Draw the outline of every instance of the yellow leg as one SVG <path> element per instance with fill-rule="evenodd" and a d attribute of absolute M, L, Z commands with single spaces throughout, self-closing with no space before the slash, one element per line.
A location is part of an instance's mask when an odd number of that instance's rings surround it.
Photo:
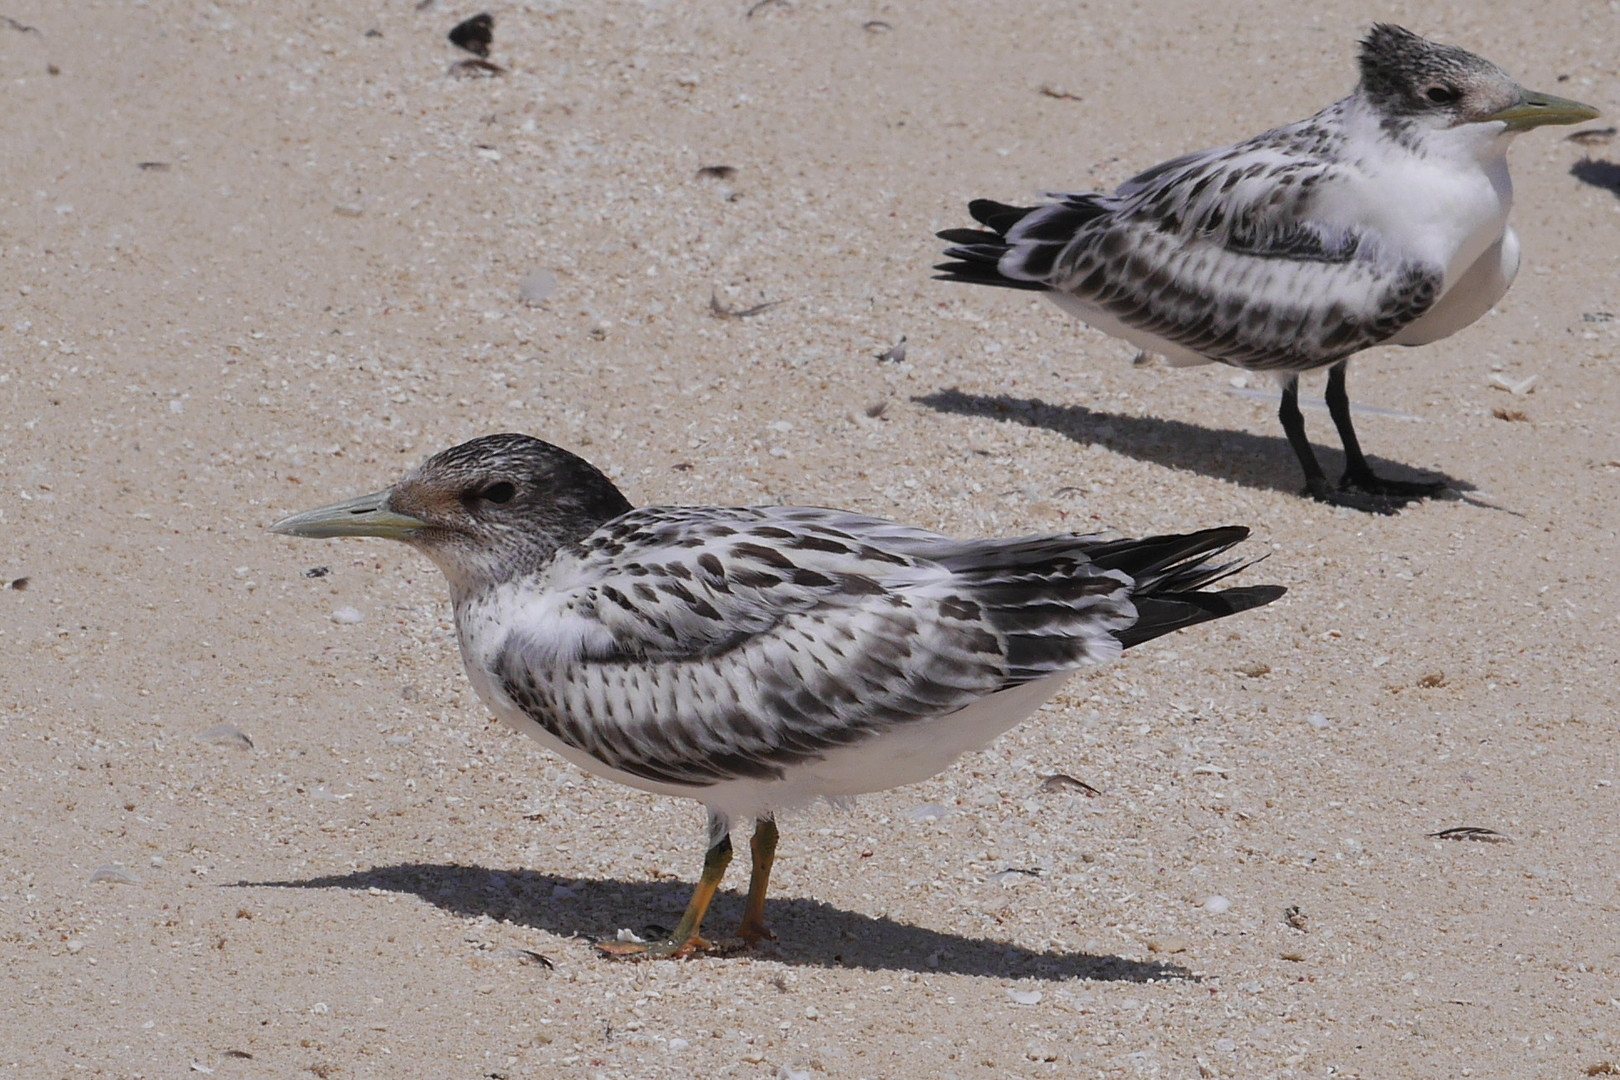
<path fill-rule="evenodd" d="M 739 933 L 746 945 L 753 946 L 764 940 L 774 940 L 774 935 L 765 927 L 764 908 L 770 872 L 773 864 L 778 840 L 778 830 L 773 817 L 767 816 L 757 820 L 751 843 L 752 863 L 749 887 L 744 914 Z"/>
<path fill-rule="evenodd" d="M 727 834 L 707 850 L 701 877 L 682 919 L 670 937 L 664 941 L 639 944 L 611 942 L 597 945 L 601 951 L 612 956 L 648 956 L 656 958 L 678 958 L 711 947 L 699 934 L 703 919 L 720 885 L 733 854 L 730 838 Z"/>

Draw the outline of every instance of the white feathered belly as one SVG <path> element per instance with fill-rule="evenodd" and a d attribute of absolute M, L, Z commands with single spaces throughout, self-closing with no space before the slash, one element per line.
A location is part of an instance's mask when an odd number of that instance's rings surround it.
<path fill-rule="evenodd" d="M 660 782 L 620 771 L 561 741 L 502 695 L 487 692 L 488 682 L 469 670 L 479 694 L 500 722 L 530 737 L 592 775 L 651 793 L 697 800 L 728 822 L 739 822 L 768 813 L 806 806 L 820 799 L 838 799 L 888 789 L 925 780 L 945 770 L 964 753 L 980 749 L 1036 711 L 1059 690 L 1073 673 L 1067 672 L 990 695 L 955 713 L 897 725 L 861 742 L 834 749 L 821 758 L 787 766 L 781 779 L 738 778 L 704 786 Z"/>
<path fill-rule="evenodd" d="M 821 759 L 789 767 L 781 780 L 733 780 L 688 793 L 731 821 L 771 811 L 804 806 L 823 798 L 840 798 L 880 791 L 922 781 L 945 771 L 964 753 L 983 748 L 1036 711 L 1059 690 L 1072 673 L 1063 673 L 988 696 L 955 713 L 894 726 L 865 741 L 838 748 Z"/>
<path fill-rule="evenodd" d="M 1476 321 L 1489 311 L 1505 294 L 1516 276 L 1520 260 L 1520 243 L 1514 231 L 1506 227 L 1501 238 L 1483 253 L 1430 310 L 1389 340 L 1392 345 L 1421 345 L 1448 337 Z"/>

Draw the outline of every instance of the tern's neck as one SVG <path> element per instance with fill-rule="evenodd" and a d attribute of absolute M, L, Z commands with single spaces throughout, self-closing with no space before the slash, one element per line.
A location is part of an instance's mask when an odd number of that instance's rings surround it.
<path fill-rule="evenodd" d="M 540 571 L 552 562 L 560 545 L 547 538 L 545 542 L 536 541 L 509 550 L 479 549 L 469 546 L 448 550 L 426 550 L 447 580 L 453 604 L 457 611 L 489 594 L 501 583 L 524 578 Z"/>
<path fill-rule="evenodd" d="M 1377 146 L 1388 152 L 1391 143 L 1411 156 L 1444 166 L 1463 167 L 1473 166 L 1488 172 L 1505 167 L 1507 149 L 1516 133 L 1508 131 L 1502 122 L 1467 123 L 1447 128 L 1429 127 L 1419 119 L 1387 115 L 1358 93 L 1336 104 L 1350 140 L 1363 147 Z"/>

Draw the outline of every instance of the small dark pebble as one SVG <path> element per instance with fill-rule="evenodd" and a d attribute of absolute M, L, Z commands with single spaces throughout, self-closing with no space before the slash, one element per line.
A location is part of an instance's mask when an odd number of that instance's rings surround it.
<path fill-rule="evenodd" d="M 1038 91 L 1044 96 L 1061 100 L 1082 101 L 1083 97 L 1062 87 L 1051 84 L 1043 84 Z M 1153 362 L 1155 355 L 1143 350 L 1133 360 L 1133 366 L 1145 366 Z"/>
<path fill-rule="evenodd" d="M 159 172 L 168 171 L 171 167 L 169 163 L 158 161 L 143 161 L 137 163 L 137 167 L 144 171 L 154 171 Z"/>
<path fill-rule="evenodd" d="M 1066 774 L 1059 773 L 1044 777 L 1040 786 L 1039 791 L 1043 793 L 1049 793 L 1071 791 L 1077 791 L 1089 797 L 1096 797 L 1102 793 L 1090 784 Z"/>
<path fill-rule="evenodd" d="M 728 180 L 733 178 L 737 171 L 735 167 L 727 165 L 711 165 L 698 168 L 696 175 L 700 178 L 709 179 Z"/>
<path fill-rule="evenodd" d="M 8 587 L 14 591 L 26 591 L 30 584 L 30 578 L 25 576 L 14 579 L 10 582 Z"/>
<path fill-rule="evenodd" d="M 247 1051 L 235 1050 L 234 1049 L 224 1051 L 221 1056 L 228 1059 L 253 1060 L 253 1055 Z"/>
<path fill-rule="evenodd" d="M 303 572 L 303 576 L 312 579 L 325 578 L 330 572 L 330 568 L 324 565 L 308 568 Z"/>
<path fill-rule="evenodd" d="M 1465 840 L 1492 843 L 1511 843 L 1511 838 L 1492 829 L 1481 827 L 1454 827 L 1425 835 L 1431 838 L 1450 840 Z"/>
<path fill-rule="evenodd" d="M 61 70 L 59 66 L 53 63 L 49 63 L 46 68 L 48 75 L 56 76 L 61 74 Z"/>
<path fill-rule="evenodd" d="M 1607 323 L 1613 321 L 1615 317 L 1614 313 L 1603 311 L 1590 312 L 1583 313 L 1581 317 L 1583 322 L 1599 324 Z"/>
<path fill-rule="evenodd" d="M 1565 136 L 1565 140 L 1584 146 L 1601 145 L 1611 142 L 1617 134 L 1617 128 L 1611 125 L 1610 127 L 1581 130 Z"/>
<path fill-rule="evenodd" d="M 515 948 L 512 954 L 522 959 L 526 963 L 531 963 L 548 969 L 554 969 L 555 965 L 549 958 L 535 951 L 521 948 Z"/>
<path fill-rule="evenodd" d="M 381 38 L 384 36 L 381 31 L 375 28 L 370 28 L 365 32 L 364 36 L 368 38 Z"/>
<path fill-rule="evenodd" d="M 687 472 L 692 471 L 694 467 L 692 463 L 688 462 L 680 462 L 672 466 L 672 470 L 680 472 Z"/>
<path fill-rule="evenodd" d="M 494 16 L 486 12 L 471 17 L 458 24 L 449 32 L 448 37 L 453 44 L 480 57 L 488 57 L 493 38 Z"/>

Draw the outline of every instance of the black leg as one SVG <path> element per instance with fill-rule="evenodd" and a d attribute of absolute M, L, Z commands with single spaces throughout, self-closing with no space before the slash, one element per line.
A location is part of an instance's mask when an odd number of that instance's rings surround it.
<path fill-rule="evenodd" d="M 1346 456 L 1346 468 L 1340 483 L 1340 490 L 1355 490 L 1386 499 L 1397 505 L 1438 494 L 1445 489 L 1445 483 L 1397 481 L 1379 477 L 1372 471 L 1361 449 L 1353 427 L 1346 385 L 1347 361 L 1341 361 L 1330 368 L 1325 396 L 1329 413 L 1339 433 Z"/>
<path fill-rule="evenodd" d="M 1338 431 L 1346 457 L 1346 467 L 1341 486 L 1348 486 L 1354 480 L 1364 479 L 1373 475 L 1364 455 L 1353 427 L 1346 385 L 1347 361 L 1341 361 L 1330 368 L 1324 396 L 1329 413 Z"/>
<path fill-rule="evenodd" d="M 1307 492 L 1319 501 L 1329 501 L 1325 496 L 1331 492 L 1324 472 L 1306 436 L 1303 418 L 1298 405 L 1298 375 L 1288 381 L 1282 392 L 1278 416 L 1289 443 L 1296 454 L 1305 476 Z"/>
<path fill-rule="evenodd" d="M 1316 501 L 1376 513 L 1393 513 L 1398 505 L 1374 496 L 1335 488 L 1329 483 L 1305 433 L 1303 418 L 1298 405 L 1298 376 L 1296 375 L 1284 386 L 1278 416 L 1290 444 L 1298 458 L 1305 476 L 1307 494 Z"/>

